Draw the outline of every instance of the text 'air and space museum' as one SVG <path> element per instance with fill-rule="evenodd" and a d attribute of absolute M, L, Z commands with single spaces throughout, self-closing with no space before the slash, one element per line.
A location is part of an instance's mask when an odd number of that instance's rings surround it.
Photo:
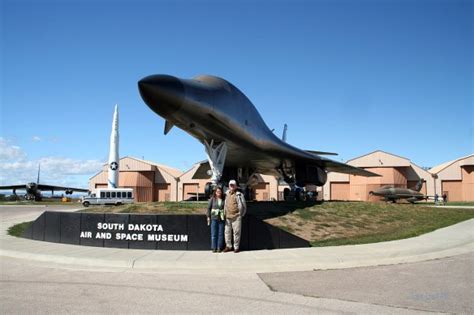
<path fill-rule="evenodd" d="M 465 156 L 428 169 L 422 168 L 406 158 L 379 150 L 350 160 L 346 163 L 382 175 L 378 177 L 365 177 L 332 172 L 328 173 L 327 183 L 322 187 L 307 187 L 310 191 L 318 190 L 318 199 L 331 200 L 364 201 L 377 201 L 381 199 L 368 193 L 386 185 L 402 188 L 414 188 L 419 180 L 423 179 L 421 193 L 430 196 L 447 194 L 448 201 L 474 201 L 474 155 Z M 198 170 L 199 162 L 186 172 L 174 168 L 153 162 L 131 157 L 123 157 L 119 163 L 119 187 L 134 189 L 136 202 L 168 201 L 179 201 L 197 198 L 204 193 L 206 183 L 208 179 L 193 179 L 193 175 Z M 278 200 L 283 200 L 283 190 L 289 186 L 281 184 L 276 177 L 265 175 L 256 175 L 257 184 L 253 186 L 251 198 L 259 201 Z M 89 182 L 89 190 L 95 192 L 96 188 L 107 188 L 107 163 L 102 170 L 92 177 Z"/>

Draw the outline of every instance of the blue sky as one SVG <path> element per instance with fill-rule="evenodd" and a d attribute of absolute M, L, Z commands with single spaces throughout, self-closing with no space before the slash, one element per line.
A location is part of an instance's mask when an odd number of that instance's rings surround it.
<path fill-rule="evenodd" d="M 44 164 L 44 181 L 86 186 L 88 177 L 94 174 L 106 160 L 114 103 L 120 105 L 120 155 L 141 157 L 185 170 L 205 157 L 202 145 L 175 127 L 166 138 L 163 134 L 164 121 L 149 110 L 138 95 L 137 80 L 150 74 L 163 73 L 188 78 L 201 74 L 211 74 L 223 77 L 241 89 L 255 105 L 270 128 L 280 135 L 285 122 L 289 125 L 288 140 L 291 144 L 307 149 L 339 152 L 338 160 L 346 160 L 379 149 L 403 156 L 422 166 L 432 166 L 473 152 L 473 1 L 467 1 L 223 1 L 15 1 L 1 0 L 1 83 L 0 184 L 34 180 L 38 161 Z"/>

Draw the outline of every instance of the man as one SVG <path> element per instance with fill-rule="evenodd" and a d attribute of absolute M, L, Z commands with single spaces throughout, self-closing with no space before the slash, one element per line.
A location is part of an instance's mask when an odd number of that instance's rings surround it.
<path fill-rule="evenodd" d="M 237 189 L 237 184 L 235 180 L 231 180 L 229 183 L 229 189 L 226 194 L 224 208 L 226 220 L 225 227 L 225 237 L 226 247 L 223 252 L 228 252 L 232 250 L 233 246 L 235 254 L 239 252 L 242 221 L 242 219 L 246 212 L 246 204 L 244 195 L 239 191 Z M 233 237 L 233 245 L 232 242 L 232 235 Z"/>

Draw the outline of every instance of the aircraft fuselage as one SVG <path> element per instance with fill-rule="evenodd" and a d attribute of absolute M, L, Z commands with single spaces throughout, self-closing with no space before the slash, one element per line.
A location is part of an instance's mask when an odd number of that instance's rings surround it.
<path fill-rule="evenodd" d="M 326 171 L 336 171 L 365 176 L 378 176 L 378 175 L 349 165 L 321 157 L 317 153 L 305 151 L 292 146 L 275 136 L 265 123 L 255 107 L 245 95 L 237 88 L 226 80 L 217 77 L 205 75 L 190 79 L 181 79 L 167 75 L 153 75 L 144 78 L 138 82 L 140 94 L 147 105 L 156 113 L 165 119 L 165 134 L 175 125 L 199 140 L 205 147 L 212 173 L 212 181 L 216 182 L 222 176 L 227 177 L 219 169 L 224 164 L 217 155 L 225 151 L 225 166 L 229 174 L 245 170 L 247 174 L 258 173 L 277 176 L 282 178 L 291 185 L 302 186 L 306 184 L 314 184 L 321 187 L 326 181 L 327 177 Z"/>
<path fill-rule="evenodd" d="M 383 188 L 370 192 L 371 195 L 382 197 L 387 201 L 395 201 L 401 199 L 406 199 L 410 202 L 413 202 L 425 199 L 425 196 L 421 193 L 417 191 L 410 189 L 403 188 L 387 187 L 383 187 Z"/>
<path fill-rule="evenodd" d="M 226 166 L 235 167 L 270 168 L 278 168 L 282 163 L 281 159 L 287 154 L 304 158 L 313 158 L 315 157 L 284 142 L 273 134 L 249 99 L 233 85 L 222 79 L 210 76 L 201 76 L 191 80 L 179 79 L 171 76 L 161 75 L 153 75 L 145 78 L 139 82 L 140 92 L 147 105 L 157 114 L 201 141 L 226 141 L 229 147 L 229 152 Z M 156 92 L 156 86 L 161 87 L 162 91 Z M 292 160 L 288 160 L 286 164 L 292 164 Z"/>

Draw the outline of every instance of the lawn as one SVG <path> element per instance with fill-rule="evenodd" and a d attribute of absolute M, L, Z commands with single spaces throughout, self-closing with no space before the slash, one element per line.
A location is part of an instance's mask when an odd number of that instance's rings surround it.
<path fill-rule="evenodd" d="M 208 202 L 206 201 L 201 201 L 199 202 L 155 202 L 139 203 L 117 206 L 108 206 L 88 207 L 78 212 L 89 212 L 112 213 L 124 213 L 147 214 L 205 214 Z"/>
<path fill-rule="evenodd" d="M 267 219 L 267 222 L 293 233 L 311 242 L 312 246 L 324 246 L 369 243 L 400 239 L 416 236 L 469 219 L 474 218 L 474 209 L 435 208 L 426 206 L 422 204 L 400 204 L 353 202 L 327 202 L 322 204 L 298 208 L 292 212 L 285 215 Z"/>
<path fill-rule="evenodd" d="M 8 231 L 7 231 L 9 235 L 17 237 L 21 237 L 26 229 L 34 222 L 32 221 L 28 222 L 25 222 L 14 225 L 9 228 Z"/>

